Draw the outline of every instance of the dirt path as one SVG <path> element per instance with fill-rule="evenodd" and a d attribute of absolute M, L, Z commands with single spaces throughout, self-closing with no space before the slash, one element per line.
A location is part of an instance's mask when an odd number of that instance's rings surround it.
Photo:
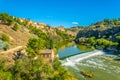
<path fill-rule="evenodd" d="M 23 46 L 17 46 L 17 47 L 10 49 L 6 51 L 5 51 L 0 52 L 6 54 L 10 53 L 14 53 L 14 52 L 19 50 L 24 49 Z"/>
<path fill-rule="evenodd" d="M 7 58 L 10 59 L 12 59 L 14 53 L 20 50 L 23 50 L 25 48 L 22 46 L 17 46 L 17 47 L 10 49 L 9 50 L 0 52 L 0 55 L 2 55 Z"/>

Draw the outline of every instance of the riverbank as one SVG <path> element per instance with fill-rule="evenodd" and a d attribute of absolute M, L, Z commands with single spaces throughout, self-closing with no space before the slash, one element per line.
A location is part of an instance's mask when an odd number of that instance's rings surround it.
<path fill-rule="evenodd" d="M 61 60 L 63 66 L 73 66 L 79 62 L 83 60 L 97 55 L 101 55 L 105 54 L 105 52 L 98 50 L 93 50 L 95 51 L 88 52 L 81 54 L 80 54 L 73 56 L 70 57 L 65 59 L 66 60 Z"/>

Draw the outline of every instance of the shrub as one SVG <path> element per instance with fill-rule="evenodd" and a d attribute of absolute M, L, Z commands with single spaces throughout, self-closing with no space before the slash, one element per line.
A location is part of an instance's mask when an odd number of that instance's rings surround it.
<path fill-rule="evenodd" d="M 5 35 L 7 34 L 2 34 L 1 39 L 4 41 L 9 42 L 10 39 L 9 36 Z"/>
<path fill-rule="evenodd" d="M 13 17 L 6 13 L 0 13 L 0 18 L 2 21 L 2 23 L 10 25 L 13 24 L 14 20 Z"/>
<path fill-rule="evenodd" d="M 18 24 L 15 24 L 12 29 L 15 31 L 19 30 L 18 29 Z"/>
<path fill-rule="evenodd" d="M 9 49 L 9 44 L 6 43 L 1 40 L 0 41 L 0 49 L 5 50 Z"/>

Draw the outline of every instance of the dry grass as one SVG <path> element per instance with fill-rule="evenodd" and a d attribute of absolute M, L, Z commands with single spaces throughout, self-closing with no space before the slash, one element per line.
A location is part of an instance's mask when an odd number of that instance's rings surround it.
<path fill-rule="evenodd" d="M 9 36 L 10 38 L 10 44 L 11 44 L 10 48 L 13 48 L 17 46 L 26 45 L 27 41 L 28 41 L 31 35 L 28 31 L 23 31 L 23 27 L 21 26 L 19 26 L 19 30 L 18 31 L 14 31 L 12 28 L 12 26 L 8 26 L 6 25 L 0 24 L 0 35 L 4 33 L 5 34 Z"/>

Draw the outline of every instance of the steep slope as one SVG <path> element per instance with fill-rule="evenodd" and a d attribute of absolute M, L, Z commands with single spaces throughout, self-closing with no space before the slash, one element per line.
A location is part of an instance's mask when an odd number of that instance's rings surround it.
<path fill-rule="evenodd" d="M 20 26 L 19 25 L 19 30 L 18 31 L 14 31 L 11 27 L 13 26 L 9 26 L 2 24 L 0 24 L 0 31 L 1 31 L 0 35 L 5 34 L 9 36 L 10 38 L 10 40 L 11 48 L 17 46 L 24 45 L 28 44 L 25 42 L 27 42 L 31 35 L 29 32 L 25 31 L 23 33 L 22 29 L 24 29 Z"/>
<path fill-rule="evenodd" d="M 84 37 L 87 38 L 93 37 L 93 36 L 97 38 L 102 38 L 109 39 L 111 36 L 111 40 L 113 40 L 114 42 L 115 37 L 119 35 L 120 35 L 119 31 L 120 33 L 120 19 L 114 19 L 110 20 L 108 19 L 104 19 L 104 21 L 100 21 L 93 24 L 87 27 L 81 27 L 81 28 L 78 33 L 76 37 L 76 39 Z"/>
<path fill-rule="evenodd" d="M 102 37 L 107 38 L 111 37 L 110 36 L 114 37 L 115 35 L 119 35 L 120 30 L 120 26 L 115 26 L 117 27 L 112 27 L 108 29 L 104 30 L 98 29 L 94 30 L 96 29 L 89 29 L 85 30 L 87 29 L 81 30 L 79 31 L 76 37 L 76 39 L 83 37 L 89 38 L 90 37 L 95 36 L 97 38 L 104 38 Z"/>
<path fill-rule="evenodd" d="M 63 27 L 62 28 L 60 27 L 52 27 L 43 23 L 38 22 L 34 22 L 30 20 L 26 19 L 19 18 L 11 16 L 5 13 L 0 13 L 0 38 L 2 41 L 2 36 L 3 34 L 7 35 L 10 39 L 10 41 L 6 43 L 9 43 L 9 48 L 13 48 L 19 46 L 25 46 L 30 38 L 36 38 L 40 37 L 42 38 L 46 36 L 47 38 L 46 40 L 50 41 L 50 39 L 52 39 L 54 43 L 55 44 L 59 43 L 59 41 L 69 40 L 73 40 L 76 35 L 76 32 L 72 31 L 71 29 L 67 29 Z"/>

